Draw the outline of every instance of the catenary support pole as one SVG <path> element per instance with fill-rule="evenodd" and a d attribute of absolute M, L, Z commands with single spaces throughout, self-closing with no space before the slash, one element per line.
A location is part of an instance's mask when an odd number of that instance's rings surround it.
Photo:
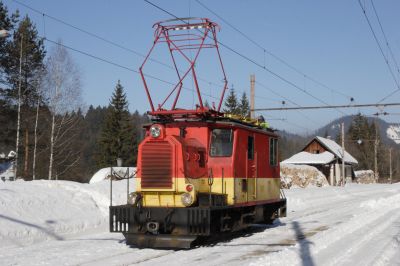
<path fill-rule="evenodd" d="M 342 138 L 341 136 L 342 142 L 342 186 L 345 186 L 346 177 L 345 172 L 345 149 L 344 142 L 345 144 L 344 138 L 345 140 L 344 129 L 344 121 L 341 125 L 341 132 Z"/>
<path fill-rule="evenodd" d="M 250 76 L 250 109 L 251 111 L 250 116 L 253 120 L 255 117 L 255 110 L 254 112 L 255 104 L 255 75 L 253 74 L 251 75 Z"/>
<path fill-rule="evenodd" d="M 378 136 L 378 127 L 377 120 L 375 120 L 375 134 L 374 151 L 374 166 L 375 182 L 378 182 L 379 177 L 378 168 L 378 161 L 377 157 L 378 153 L 378 143 L 379 145 Z"/>
<path fill-rule="evenodd" d="M 392 183 L 392 148 L 389 148 L 389 169 L 390 167 L 389 171 L 390 177 L 389 175 L 390 183 L 391 185 Z"/>

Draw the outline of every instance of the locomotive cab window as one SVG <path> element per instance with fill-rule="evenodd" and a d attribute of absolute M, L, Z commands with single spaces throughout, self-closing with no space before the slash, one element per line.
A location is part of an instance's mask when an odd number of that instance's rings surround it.
<path fill-rule="evenodd" d="M 277 152 L 278 146 L 277 148 L 278 140 L 274 138 L 270 138 L 269 145 L 269 149 L 270 165 L 272 166 L 276 166 L 277 164 L 277 158 L 278 150 Z"/>
<path fill-rule="evenodd" d="M 232 155 L 233 141 L 233 130 L 231 129 L 213 129 L 211 133 L 210 155 L 210 156 L 215 157 L 229 157 Z"/>

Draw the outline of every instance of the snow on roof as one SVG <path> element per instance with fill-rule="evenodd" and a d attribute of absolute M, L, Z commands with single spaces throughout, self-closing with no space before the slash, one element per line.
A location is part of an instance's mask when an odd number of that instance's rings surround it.
<path fill-rule="evenodd" d="M 334 160 L 334 155 L 331 153 L 327 151 L 324 152 L 319 154 L 314 154 L 307 152 L 302 152 L 298 153 L 287 159 L 281 162 L 281 164 L 327 164 Z"/>
<path fill-rule="evenodd" d="M 343 152 L 342 147 L 338 145 L 335 141 L 318 136 L 317 135 L 316 139 L 331 152 L 337 157 L 341 159 L 342 159 L 342 156 Z M 344 161 L 351 164 L 358 164 L 358 161 L 353 157 L 346 151 L 345 150 Z"/>

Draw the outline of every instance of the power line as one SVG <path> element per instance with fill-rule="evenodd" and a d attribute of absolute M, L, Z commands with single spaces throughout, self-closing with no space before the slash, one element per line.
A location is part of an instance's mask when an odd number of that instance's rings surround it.
<path fill-rule="evenodd" d="M 383 35 L 390 54 L 393 61 L 394 62 L 398 73 L 400 74 L 400 71 L 399 66 L 395 57 L 392 50 L 386 35 L 384 30 L 377 12 L 374 4 L 373 0 L 371 0 L 371 3 L 375 14 L 380 27 L 381 31 Z"/>
<path fill-rule="evenodd" d="M 263 52 L 268 54 L 286 66 L 305 78 L 311 81 L 332 92 L 334 92 L 344 97 L 349 98 L 353 102 L 354 98 L 339 91 L 333 89 L 321 82 L 313 78 L 289 63 L 285 60 L 278 56 L 273 53 L 251 38 L 246 34 L 233 25 L 221 16 L 219 15 L 204 4 L 199 0 L 196 0 L 196 2 L 211 13 L 213 14 L 230 27 L 240 34 L 245 38 L 263 51 Z M 264 66 L 265 68 L 265 63 Z"/>
<path fill-rule="evenodd" d="M 271 92 L 279 97 L 280 97 L 291 103 L 296 106 L 299 106 L 300 108 L 300 105 L 284 96 L 275 91 L 261 83 L 257 81 L 254 82 L 263 88 Z"/>
<path fill-rule="evenodd" d="M 43 16 L 43 17 L 47 17 L 59 23 L 74 29 L 92 37 L 119 48 L 126 51 L 141 57 L 146 57 L 145 55 L 141 53 L 129 48 L 96 34 L 74 25 L 63 20 L 50 15 L 45 13 L 30 6 L 17 0 L 11 0 L 14 2 L 30 10 Z M 155 62 L 171 69 L 173 69 L 173 67 L 155 59 L 150 58 L 149 60 Z"/>
<path fill-rule="evenodd" d="M 369 19 L 365 9 L 361 2 L 361 0 L 358 0 L 359 5 L 363 12 L 365 18 L 367 22 L 375 40 L 383 57 L 386 64 L 393 79 L 394 80 L 397 87 L 398 88 L 386 96 L 382 98 L 379 102 L 379 103 L 385 100 L 393 95 L 399 91 L 400 91 L 400 86 L 395 76 L 387 58 L 383 50 L 375 32 Z"/>
<path fill-rule="evenodd" d="M 38 14 L 42 15 L 43 19 L 43 24 L 45 17 L 76 30 L 94 38 L 104 42 L 140 57 L 145 58 L 146 55 L 122 45 L 118 43 L 105 38 L 99 35 L 65 21 L 61 19 L 51 15 L 43 12 L 17 0 L 11 0 L 14 2 Z M 92 58 L 121 68 L 135 73 L 139 73 L 135 70 L 105 59 L 93 55 L 65 45 L 63 45 L 65 48 Z M 155 59 L 149 57 L 149 60 L 170 69 L 175 70 L 172 66 Z M 220 86 L 214 82 L 205 79 L 199 76 L 198 78 L 209 85 Z M 209 94 L 202 93 L 201 94 L 217 100 L 219 99 Z M 176 85 L 172 83 L 164 80 L 162 82 L 167 84 Z M 256 96 L 258 98 L 273 101 L 264 97 Z M 159 78 L 152 76 L 148 75 L 147 76 L 157 80 Z M 44 39 L 46 39 L 45 28 L 44 29 Z M 51 43 L 56 43 L 48 39 L 46 40 Z M 237 90 L 243 93 L 243 90 Z"/>
<path fill-rule="evenodd" d="M 258 63 L 254 60 L 243 54 L 239 52 L 227 45 L 219 41 L 217 41 L 219 45 L 223 46 L 223 47 L 242 58 L 251 63 L 266 71 L 277 78 L 309 96 L 318 101 L 326 105 L 330 105 L 328 103 L 317 97 L 311 94 L 311 93 L 292 82 L 282 76 L 278 74 L 266 67 Z M 184 20 L 180 18 L 168 11 L 157 5 L 153 3 L 148 0 L 144 0 L 145 2 L 179 20 L 186 24 L 185 20 Z M 345 115 L 347 115 L 345 113 L 340 110 L 336 110 L 339 112 Z"/>
<path fill-rule="evenodd" d="M 268 87 L 261 83 L 257 81 L 255 81 L 256 84 L 278 96 L 281 97 L 292 104 L 298 107 L 302 107 L 299 104 L 282 95 Z M 299 114 L 306 118 L 309 121 L 316 123 L 315 121 L 305 114 L 301 112 L 299 112 Z M 282 103 L 285 104 L 285 102 Z"/>
<path fill-rule="evenodd" d="M 307 131 L 309 130 L 308 128 L 298 125 L 295 123 L 291 122 L 284 118 L 280 118 L 273 116 L 269 114 L 265 114 L 262 112 L 257 112 L 255 113 L 263 115 L 267 117 L 266 119 L 267 123 L 269 121 L 281 121 L 289 125 L 296 126 L 294 127 L 300 128 Z M 268 118 L 269 117 L 271 118 Z"/>
<path fill-rule="evenodd" d="M 382 116 L 395 115 L 400 115 L 400 113 L 395 113 L 389 112 L 391 113 L 387 112 L 379 112 L 372 114 L 375 116 L 380 116 L 384 115 Z"/>
<path fill-rule="evenodd" d="M 81 54 L 104 63 L 106 63 L 137 74 L 140 75 L 139 71 L 112 61 L 83 51 L 52 40 L 43 37 L 43 39 L 47 42 L 54 44 L 59 45 L 67 49 Z M 156 80 L 166 84 L 172 85 L 176 84 L 159 78 L 148 74 L 144 74 L 144 76 L 148 77 L 148 78 Z M 219 99 L 211 95 L 204 93 L 200 93 L 204 96 L 207 96 L 214 99 L 219 100 Z M 184 89 L 190 91 L 192 91 L 192 89 L 185 87 L 181 87 Z"/>
<path fill-rule="evenodd" d="M 11 0 L 14 2 L 38 14 L 42 15 L 44 21 L 45 17 L 46 17 L 52 20 L 69 27 L 85 34 L 99 40 L 138 56 L 144 58 L 146 57 L 146 55 L 122 45 L 118 43 L 105 38 L 99 35 L 65 21 L 61 19 L 51 15 L 43 12 L 17 0 Z M 155 59 L 149 57 L 149 60 L 172 70 L 176 70 L 172 66 Z M 205 79 L 201 77 L 197 77 L 202 81 L 210 85 L 221 86 L 213 82 Z M 84 52 L 82 53 L 71 47 L 69 49 L 79 53 L 84 54 L 93 58 L 103 61 L 101 58 L 94 57 Z M 211 94 L 202 94 L 211 97 L 209 98 L 218 99 L 215 97 L 211 96 Z M 112 61 L 106 60 L 109 64 L 115 65 Z M 260 96 L 256 96 L 256 98 L 260 98 L 269 100 L 271 99 L 264 98 Z M 46 38 L 46 35 L 44 31 L 44 38 Z M 166 82 L 169 84 L 174 85 L 170 82 Z M 243 93 L 243 90 L 237 90 Z M 128 69 L 126 70 L 132 71 L 132 69 Z M 120 67 L 125 68 L 125 65 Z"/>
<path fill-rule="evenodd" d="M 296 127 L 304 130 L 307 131 L 310 129 L 303 126 L 297 124 L 289 121 L 287 119 L 281 118 L 277 118 L 268 114 L 269 115 L 263 114 L 268 117 L 269 116 L 272 118 L 268 119 L 267 117 L 266 121 L 281 121 L 289 125 L 294 126 Z M 262 110 L 261 112 L 257 112 L 257 113 L 262 114 Z"/>
<path fill-rule="evenodd" d="M 400 103 L 377 103 L 373 104 L 364 104 L 344 105 L 340 105 L 320 106 L 309 106 L 291 107 L 287 107 L 267 108 L 255 108 L 254 111 L 273 111 L 292 110 L 300 110 L 321 109 L 328 109 L 345 108 L 349 108 L 370 107 L 376 107 L 381 108 L 391 106 L 400 106 Z"/>
<path fill-rule="evenodd" d="M 140 57 L 145 58 L 146 58 L 146 55 L 127 47 L 120 44 L 114 41 L 112 41 L 99 35 L 77 26 L 65 21 L 61 19 L 45 13 L 30 6 L 17 0 L 11 0 L 14 2 L 30 10 L 43 16 L 43 20 L 46 17 L 52 20 L 69 27 L 85 34 L 99 40 L 111 45 Z M 157 60 L 153 58 L 149 58 L 149 60 L 153 62 L 175 71 L 175 68 L 161 61 Z M 211 84 L 215 86 L 221 86 L 215 83 L 216 82 L 209 81 L 201 77 L 197 77 L 203 82 Z"/>

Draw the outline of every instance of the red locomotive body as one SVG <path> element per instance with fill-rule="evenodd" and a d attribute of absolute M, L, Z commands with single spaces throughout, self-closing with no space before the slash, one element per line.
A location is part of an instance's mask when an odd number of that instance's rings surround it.
<path fill-rule="evenodd" d="M 110 231 L 121 232 L 125 235 L 127 243 L 143 247 L 163 247 L 190 248 L 193 242 L 200 236 L 209 236 L 223 232 L 230 232 L 240 230 L 254 223 L 269 223 L 275 218 L 286 215 L 286 199 L 281 197 L 280 188 L 280 174 L 277 149 L 278 137 L 273 131 L 254 122 L 250 123 L 227 117 L 219 112 L 226 87 L 226 80 L 217 111 L 202 106 L 200 91 L 196 83 L 200 106 L 194 110 L 184 110 L 175 108 L 184 77 L 177 72 L 180 80 L 168 97 L 176 90 L 177 95 L 172 108 L 168 111 L 162 108 L 154 109 L 149 90 L 144 79 L 144 84 L 151 104 L 153 119 L 153 123 L 145 126 L 146 136 L 139 146 L 136 185 L 136 191 L 131 193 L 127 205 L 110 206 Z M 204 18 L 201 22 L 181 24 L 157 24 L 156 34 L 162 35 L 165 30 L 196 27 L 204 29 L 199 51 L 207 36 L 207 31 L 212 32 L 215 38 L 215 24 Z M 194 76 L 194 59 L 188 71 L 192 71 Z M 213 47 L 218 49 L 216 38 Z"/>

